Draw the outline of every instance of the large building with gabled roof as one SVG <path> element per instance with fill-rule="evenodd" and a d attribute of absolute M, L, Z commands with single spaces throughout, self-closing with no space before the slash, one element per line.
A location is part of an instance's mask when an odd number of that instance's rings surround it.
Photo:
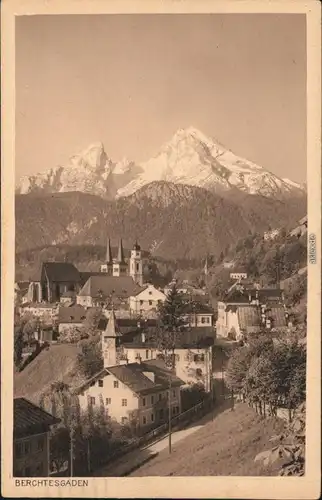
<path fill-rule="evenodd" d="M 181 398 L 180 387 L 185 384 L 177 375 L 168 369 L 162 360 L 151 360 L 144 362 L 140 359 L 132 363 L 128 363 L 127 357 L 123 355 L 123 349 L 121 343 L 121 333 L 118 327 L 114 312 L 112 309 L 105 332 L 102 332 L 102 353 L 105 367 L 75 390 L 78 395 L 81 408 L 95 407 L 104 408 L 108 415 L 119 423 L 132 425 L 138 433 L 142 433 L 167 421 L 168 415 L 169 397 L 172 415 L 175 416 L 181 412 Z M 171 380 L 171 390 L 168 384 Z"/>

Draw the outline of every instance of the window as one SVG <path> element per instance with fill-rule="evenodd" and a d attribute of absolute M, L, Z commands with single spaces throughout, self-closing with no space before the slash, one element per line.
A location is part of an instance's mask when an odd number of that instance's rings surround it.
<path fill-rule="evenodd" d="M 154 419 L 154 415 L 152 412 L 151 416 L 151 420 L 153 423 Z"/>
<path fill-rule="evenodd" d="M 15 454 L 17 458 L 21 457 L 23 453 L 23 447 L 22 443 L 16 443 L 15 448 Z"/>
<path fill-rule="evenodd" d="M 37 445 L 38 452 L 39 451 L 43 451 L 44 447 L 44 439 L 45 438 L 42 437 L 38 438 Z"/>
<path fill-rule="evenodd" d="M 140 305 L 143 305 L 143 300 L 140 300 Z"/>
<path fill-rule="evenodd" d="M 149 295 L 152 295 L 152 291 L 149 291 Z"/>
<path fill-rule="evenodd" d="M 90 384 L 91 388 L 93 386 L 95 386 L 96 381 L 92 381 Z"/>
<path fill-rule="evenodd" d="M 103 384 L 103 380 L 99 380 L 98 382 L 98 386 L 101 387 L 103 387 L 104 383 Z"/>
<path fill-rule="evenodd" d="M 172 392 L 172 396 L 175 397 L 176 397 L 176 392 L 174 389 Z"/>
<path fill-rule="evenodd" d="M 146 350 L 145 356 L 146 354 L 146 359 L 150 358 L 149 357 L 149 350 Z"/>
<path fill-rule="evenodd" d="M 143 425 L 147 424 L 146 423 L 146 418 L 147 417 L 143 416 L 142 421 Z"/>
<path fill-rule="evenodd" d="M 205 317 L 202 317 L 201 319 L 201 323 L 203 323 L 204 325 L 205 321 Z"/>
<path fill-rule="evenodd" d="M 127 406 L 127 399 L 122 399 L 122 404 L 123 408 L 125 406 Z"/>
<path fill-rule="evenodd" d="M 208 317 L 206 317 L 206 323 L 210 324 L 208 323 L 210 323 L 210 318 Z"/>
<path fill-rule="evenodd" d="M 136 270 L 138 273 L 139 269 L 139 265 L 137 262 L 136 266 Z"/>
<path fill-rule="evenodd" d="M 114 388 L 118 388 L 119 386 L 119 382 L 117 381 L 115 381 L 113 382 Z"/>
<path fill-rule="evenodd" d="M 31 449 L 31 445 L 30 442 L 25 442 L 24 445 L 24 453 L 26 454 L 30 453 Z"/>
<path fill-rule="evenodd" d="M 152 306 L 153 303 L 152 300 L 149 300 L 149 306 Z"/>
<path fill-rule="evenodd" d="M 106 398 L 106 405 L 110 405 L 111 403 L 111 398 Z"/>
<path fill-rule="evenodd" d="M 162 394 L 160 392 L 159 397 L 159 401 L 163 400 L 162 399 Z"/>
<path fill-rule="evenodd" d="M 146 404 L 146 398 L 143 398 L 142 401 L 142 405 L 145 406 Z"/>
<path fill-rule="evenodd" d="M 151 404 L 154 404 L 154 396 L 151 396 Z"/>
<path fill-rule="evenodd" d="M 121 420 L 121 422 L 123 425 L 126 424 L 128 419 L 126 418 L 128 417 L 122 417 Z"/>
<path fill-rule="evenodd" d="M 196 368 L 196 376 L 200 377 L 201 375 L 202 377 L 202 371 L 199 367 L 197 370 Z"/>
<path fill-rule="evenodd" d="M 90 397 L 90 403 L 91 405 L 95 405 L 95 397 Z"/>

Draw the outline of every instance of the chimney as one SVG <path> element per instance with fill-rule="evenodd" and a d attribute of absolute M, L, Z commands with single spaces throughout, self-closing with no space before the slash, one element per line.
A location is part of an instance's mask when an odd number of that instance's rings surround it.
<path fill-rule="evenodd" d="M 155 382 L 155 374 L 152 372 L 143 372 L 143 375 L 150 379 L 153 382 Z"/>

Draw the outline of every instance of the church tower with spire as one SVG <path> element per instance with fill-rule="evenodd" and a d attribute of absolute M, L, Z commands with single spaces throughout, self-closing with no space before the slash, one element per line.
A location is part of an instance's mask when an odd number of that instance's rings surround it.
<path fill-rule="evenodd" d="M 106 368 L 118 365 L 127 363 L 126 357 L 122 355 L 122 348 L 120 345 L 120 340 L 121 334 L 118 328 L 117 323 L 113 307 L 110 313 L 109 318 L 106 329 L 102 334 L 102 351 L 104 366 Z"/>
<path fill-rule="evenodd" d="M 110 240 L 108 237 L 107 243 L 106 254 L 105 263 L 102 265 L 101 266 L 100 271 L 104 273 L 106 273 L 111 276 L 113 273 L 113 261 L 111 249 Z"/>
<path fill-rule="evenodd" d="M 113 264 L 113 276 L 119 277 L 122 276 L 126 276 L 128 273 L 128 267 L 126 262 L 125 262 L 123 246 L 122 239 L 120 239 L 119 244 L 117 257 L 116 261 Z"/>
<path fill-rule="evenodd" d="M 143 268 L 142 257 L 141 248 L 136 241 L 131 251 L 130 264 L 130 275 L 135 282 L 142 287 L 143 283 Z"/>

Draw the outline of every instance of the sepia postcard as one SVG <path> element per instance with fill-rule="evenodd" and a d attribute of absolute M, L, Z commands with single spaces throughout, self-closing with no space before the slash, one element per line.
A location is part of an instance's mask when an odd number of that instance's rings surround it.
<path fill-rule="evenodd" d="M 320 497 L 321 463 L 321 9 L 318 1 L 116 0 L 7 0 L 1 3 L 2 65 L 2 132 L 1 391 L 2 495 L 7 498 L 174 498 L 313 499 Z"/>

